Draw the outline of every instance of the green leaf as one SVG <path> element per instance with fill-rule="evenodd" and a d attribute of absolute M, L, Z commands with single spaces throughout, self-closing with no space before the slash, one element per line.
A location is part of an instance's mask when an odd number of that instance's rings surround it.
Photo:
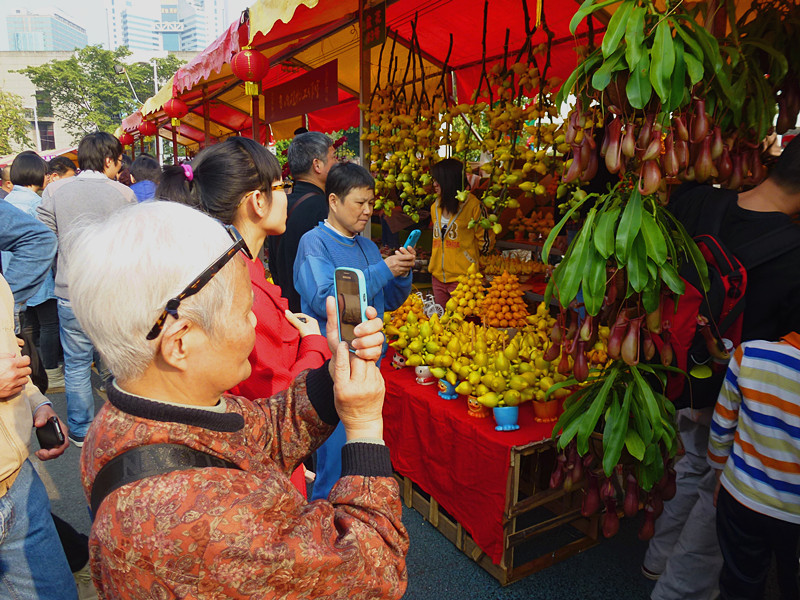
<path fill-rule="evenodd" d="M 615 252 L 618 260 L 623 264 L 627 263 L 628 257 L 635 238 L 638 234 L 641 226 L 642 204 L 642 199 L 637 187 L 634 187 L 632 192 L 624 209 L 617 228 L 615 244 Z"/>
<path fill-rule="evenodd" d="M 685 292 L 685 282 L 680 277 L 675 269 L 670 263 L 666 262 L 661 267 L 660 272 L 662 281 L 676 294 L 681 295 Z"/>
<path fill-rule="evenodd" d="M 614 468 L 619 461 L 626 439 L 629 421 L 629 409 L 632 394 L 629 386 L 626 390 L 622 405 L 620 405 L 618 394 L 614 391 L 609 413 L 610 418 L 606 422 L 603 434 L 603 468 L 606 476 L 611 476 Z"/>
<path fill-rule="evenodd" d="M 559 267 L 564 273 L 558 288 L 559 301 L 563 307 L 567 307 L 577 294 L 584 271 L 587 267 L 588 249 L 592 246 L 591 237 L 592 228 L 597 209 L 593 207 L 587 215 L 585 222 L 574 242 L 575 247 L 570 257 L 564 257 Z"/>
<path fill-rule="evenodd" d="M 570 22 L 569 28 L 571 33 L 574 35 L 577 27 L 584 18 L 594 12 L 619 1 L 620 0 L 608 0 L 601 2 L 595 4 L 595 0 L 585 0 L 573 16 Z"/>
<path fill-rule="evenodd" d="M 575 69 L 561 87 L 556 97 L 556 106 L 561 108 L 567 97 L 572 91 L 579 77 L 583 75 L 587 72 L 591 72 L 595 65 L 602 60 L 602 55 L 599 48 L 593 52 L 580 64 Z"/>
<path fill-rule="evenodd" d="M 649 281 L 649 274 L 647 267 L 646 249 L 642 234 L 640 233 L 635 237 L 628 257 L 627 268 L 627 272 L 630 285 L 636 292 L 640 292 L 645 288 Z"/>
<path fill-rule="evenodd" d="M 628 16 L 634 6 L 634 2 L 630 0 L 626 0 L 615 10 L 608 23 L 607 28 L 602 41 L 601 48 L 603 55 L 607 58 L 621 48 L 620 43 L 627 27 Z"/>
<path fill-rule="evenodd" d="M 669 104 L 671 92 L 670 78 L 674 67 L 675 55 L 670 27 L 666 20 L 661 20 L 656 27 L 654 41 L 651 56 L 650 80 L 663 105 Z"/>
<path fill-rule="evenodd" d="M 661 413 L 657 401 L 652 390 L 639 371 L 636 366 L 632 366 L 631 369 L 638 392 L 638 399 L 642 401 L 644 405 L 646 414 L 653 429 L 654 438 L 658 439 L 662 436 Z"/>
<path fill-rule="evenodd" d="M 652 278 L 648 286 L 642 291 L 642 303 L 644 308 L 647 313 L 652 313 L 659 308 L 661 297 L 660 291 L 661 291 L 660 281 L 659 283 L 656 278 Z"/>
<path fill-rule="evenodd" d="M 630 76 L 626 85 L 626 93 L 631 106 L 638 109 L 643 109 L 649 101 L 652 93 L 652 86 L 649 79 L 650 63 L 650 57 L 649 50 L 645 49 L 643 52 L 640 60 L 636 67 L 631 69 Z"/>
<path fill-rule="evenodd" d="M 636 430 L 645 444 L 646 445 L 651 443 L 653 439 L 653 433 L 652 426 L 643 411 L 640 407 L 638 402 L 632 402 L 631 407 L 631 411 L 634 417 L 634 425 Z"/>
<path fill-rule="evenodd" d="M 691 84 L 694 85 L 703 79 L 703 75 L 704 71 L 702 63 L 691 54 L 684 54 L 684 60 L 686 65 L 686 69 L 689 75 Z"/>
<path fill-rule="evenodd" d="M 630 454 L 636 459 L 640 461 L 644 458 L 645 448 L 645 444 L 637 431 L 629 428 L 626 434 L 625 442 L 625 446 Z"/>
<path fill-rule="evenodd" d="M 779 81 L 785 77 L 788 71 L 788 63 L 786 58 L 782 52 L 771 46 L 762 42 L 748 37 L 747 39 L 743 41 L 743 45 L 747 45 L 754 46 L 770 56 L 771 60 L 775 61 L 777 67 L 775 72 L 770 72 L 770 78 Z"/>
<path fill-rule="evenodd" d="M 678 36 L 679 35 L 688 48 L 686 56 L 690 55 L 698 61 L 702 70 L 702 65 L 704 58 L 704 53 L 700 46 L 695 40 L 692 34 L 686 31 L 682 25 L 672 18 L 668 18 Z"/>
<path fill-rule="evenodd" d="M 577 433 L 578 447 L 587 445 L 589 436 L 594 430 L 599 419 L 605 408 L 608 395 L 618 375 L 618 370 L 613 370 L 604 381 L 602 386 L 586 412 Z"/>
<path fill-rule="evenodd" d="M 665 241 L 660 229 L 652 215 L 648 211 L 643 211 L 642 218 L 642 231 L 648 256 L 659 266 L 665 263 L 667 256 L 667 250 Z"/>
<path fill-rule="evenodd" d="M 706 61 L 712 65 L 717 83 L 726 99 L 732 97 L 732 91 L 726 71 L 726 65 L 719 50 L 719 44 L 716 38 L 709 33 L 704 27 L 697 25 L 695 29 L 697 39 L 704 52 Z"/>
<path fill-rule="evenodd" d="M 619 206 L 602 213 L 598 220 L 593 237 L 595 247 L 603 258 L 608 259 L 614 251 L 616 226 L 620 211 Z"/>
<path fill-rule="evenodd" d="M 642 49 L 644 41 L 644 28 L 646 8 L 642 6 L 636 6 L 632 11 L 627 23 L 625 36 L 626 46 L 625 45 L 626 60 L 630 69 L 639 64 L 643 53 Z"/>
<path fill-rule="evenodd" d="M 545 241 L 542 250 L 543 263 L 547 264 L 552 246 L 567 221 L 572 215 L 578 209 L 591 197 L 597 196 L 595 194 L 587 194 L 583 199 L 573 206 L 567 212 L 557 224 L 552 229 Z"/>
<path fill-rule="evenodd" d="M 587 312 L 591 315 L 597 315 L 601 308 L 604 299 L 606 284 L 606 260 L 599 254 L 590 242 L 587 252 L 587 265 L 583 273 L 582 286 L 584 303 Z"/>
<path fill-rule="evenodd" d="M 624 57 L 624 49 L 621 45 L 611 56 L 606 59 L 599 69 L 592 75 L 592 87 L 600 92 L 607 87 L 611 80 L 612 73 L 617 70 Z"/>
<path fill-rule="evenodd" d="M 659 280 L 658 273 L 658 267 L 652 259 L 648 258 L 647 257 L 646 262 L 647 269 L 650 277 L 651 282 L 657 281 Z"/>
<path fill-rule="evenodd" d="M 684 45 L 680 37 L 676 37 L 673 41 L 675 53 L 675 58 L 673 71 L 670 76 L 671 86 L 671 90 L 669 104 L 666 108 L 667 111 L 673 111 L 680 107 L 683 103 L 686 92 L 686 83 L 685 79 L 686 73 L 686 63 L 684 57 Z"/>

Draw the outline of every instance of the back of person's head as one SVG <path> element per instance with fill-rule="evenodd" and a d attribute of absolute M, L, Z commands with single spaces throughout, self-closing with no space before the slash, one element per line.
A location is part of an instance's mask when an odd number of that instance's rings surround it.
<path fill-rule="evenodd" d="M 441 192 L 441 205 L 446 212 L 450 214 L 454 214 L 458 212 L 458 201 L 456 195 L 464 186 L 464 166 L 458 159 L 449 158 L 440 161 L 432 166 L 431 171 L 431 176 L 439 185 Z"/>
<path fill-rule="evenodd" d="M 56 156 L 48 162 L 48 173 L 52 175 L 56 175 L 59 177 L 64 177 L 74 173 L 76 169 L 74 162 L 65 156 Z"/>
<path fill-rule="evenodd" d="M 141 154 L 135 158 L 130 167 L 130 172 L 136 183 L 137 182 L 148 180 L 157 183 L 161 176 L 161 169 L 159 164 L 155 158 L 145 154 Z"/>
<path fill-rule="evenodd" d="M 3 167 L 0 171 L 0 181 L 5 182 L 11 181 L 10 180 L 10 166 L 5 166 L 7 167 Z"/>
<path fill-rule="evenodd" d="M 115 162 L 123 155 L 123 147 L 117 138 L 111 134 L 106 132 L 100 131 L 88 134 L 82 138 L 79 144 L 77 153 L 79 166 L 82 170 L 91 170 L 100 172 L 104 172 L 105 168 L 105 160 L 108 158 Z"/>
<path fill-rule="evenodd" d="M 307 173 L 312 169 L 314 160 L 320 160 L 323 164 L 327 164 L 328 158 L 328 149 L 333 146 L 333 141 L 325 134 L 318 132 L 305 132 L 294 137 L 288 148 L 287 155 L 289 168 L 293 177 L 301 176 Z"/>
<path fill-rule="evenodd" d="M 275 156 L 263 146 L 251 139 L 237 136 L 229 138 L 220 143 L 203 149 L 192 162 L 191 168 L 193 173 L 192 192 L 198 206 L 212 216 L 227 224 L 231 224 L 238 208 L 247 193 L 260 189 L 271 203 L 272 196 L 272 184 L 282 179 L 280 164 Z"/>
<path fill-rule="evenodd" d="M 146 340 L 147 335 L 169 300 L 179 293 L 232 245 L 232 238 L 218 222 L 199 211 L 176 203 L 153 201 L 134 205 L 115 212 L 106 220 L 94 223 L 72 233 L 66 241 L 69 247 L 68 280 L 76 316 L 111 371 L 123 382 L 140 377 L 156 355 L 160 340 Z M 178 315 L 197 324 L 213 339 L 222 332 L 232 303 L 235 272 L 232 260 L 196 294 L 182 300 Z"/>
<path fill-rule="evenodd" d="M 197 199 L 192 195 L 193 181 L 193 172 L 191 166 L 187 163 L 179 165 L 165 165 L 162 170 L 159 181 L 154 194 L 154 199 L 167 200 L 190 206 L 196 207 L 197 203 Z"/>
<path fill-rule="evenodd" d="M 783 150 L 768 177 L 781 187 L 791 193 L 800 193 L 800 135 L 793 138 Z"/>
<path fill-rule="evenodd" d="M 35 151 L 23 151 L 15 157 L 10 169 L 10 179 L 13 184 L 25 187 L 32 186 L 43 187 L 45 178 L 47 174 L 47 163 Z"/>
<path fill-rule="evenodd" d="M 334 164 L 328 174 L 325 190 L 326 197 L 330 199 L 331 194 L 335 194 L 339 201 L 342 203 L 351 190 L 365 188 L 373 190 L 375 186 L 374 179 L 367 169 L 355 163 L 345 162 Z"/>
<path fill-rule="evenodd" d="M 294 130 L 293 135 L 296 136 L 303 133 L 307 133 L 309 130 L 305 127 L 301 126 Z"/>

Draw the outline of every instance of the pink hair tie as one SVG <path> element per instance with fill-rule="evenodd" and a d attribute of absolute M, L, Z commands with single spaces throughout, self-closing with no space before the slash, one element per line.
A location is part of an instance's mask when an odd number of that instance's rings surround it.
<path fill-rule="evenodd" d="M 190 182 L 193 180 L 193 171 L 191 165 L 187 164 L 183 164 L 182 167 L 184 171 L 186 179 Z"/>

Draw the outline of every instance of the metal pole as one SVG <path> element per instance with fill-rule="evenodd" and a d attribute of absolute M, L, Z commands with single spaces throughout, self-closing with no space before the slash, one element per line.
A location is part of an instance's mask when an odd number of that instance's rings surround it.
<path fill-rule="evenodd" d="M 157 144 L 156 151 L 159 164 L 161 164 L 161 158 L 163 155 L 163 140 L 159 133 L 157 128 L 156 134 Z M 154 95 L 158 93 L 157 65 L 156 60 L 152 59 L 153 72 L 154 86 Z"/>
<path fill-rule="evenodd" d="M 41 152 L 42 149 L 41 144 L 41 139 L 38 121 L 38 116 L 36 100 L 34 97 L 33 111 L 34 119 L 34 126 L 36 137 L 37 152 Z"/>

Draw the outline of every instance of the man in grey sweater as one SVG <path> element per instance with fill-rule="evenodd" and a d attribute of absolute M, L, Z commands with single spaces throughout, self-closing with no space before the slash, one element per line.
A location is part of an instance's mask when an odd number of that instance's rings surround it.
<path fill-rule="evenodd" d="M 115 180 L 122 164 L 121 159 L 123 149 L 117 138 L 105 132 L 95 132 L 84 137 L 78 147 L 78 159 L 81 173 L 56 190 L 52 196 L 44 197 L 37 211 L 40 220 L 56 234 L 59 242 L 56 263 L 55 293 L 58 298 L 58 312 L 65 367 L 65 384 L 68 413 L 69 437 L 76 446 L 81 447 L 94 415 L 94 402 L 91 381 L 91 368 L 94 352 L 93 345 L 81 328 L 72 310 L 67 282 L 70 265 L 69 248 L 64 242 L 72 231 L 89 221 L 102 220 L 126 205 L 136 203 L 135 193 Z M 80 268 L 79 264 L 71 268 Z"/>

